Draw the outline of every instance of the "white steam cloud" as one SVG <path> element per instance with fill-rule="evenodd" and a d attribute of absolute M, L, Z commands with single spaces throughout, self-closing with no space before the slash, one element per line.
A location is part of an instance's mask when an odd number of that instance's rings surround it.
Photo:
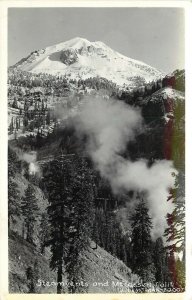
<path fill-rule="evenodd" d="M 29 174 L 32 175 L 36 175 L 40 176 L 40 170 L 39 166 L 37 162 L 37 155 L 36 151 L 26 152 L 25 152 L 19 148 L 13 147 L 12 148 L 17 155 L 17 156 L 19 160 L 27 162 L 29 165 Z"/>
<path fill-rule="evenodd" d="M 35 151 L 31 151 L 30 153 L 23 153 L 22 160 L 23 160 L 29 163 L 29 174 L 32 175 L 39 175 L 40 171 L 38 163 L 36 162 L 37 158 L 37 155 Z"/>
<path fill-rule="evenodd" d="M 175 179 L 173 175 L 176 171 L 173 166 L 172 162 L 167 160 L 157 161 L 150 167 L 148 167 L 147 161 L 143 159 L 133 162 L 123 158 L 121 154 L 126 148 L 128 142 L 134 139 L 137 133 L 143 128 L 143 123 L 140 111 L 120 101 L 109 100 L 94 98 L 96 99 L 90 99 L 82 109 L 81 113 L 75 118 L 74 123 L 77 132 L 87 134 L 89 138 L 87 149 L 96 167 L 100 172 L 101 176 L 105 177 L 110 183 L 114 193 L 120 193 L 124 191 L 134 190 L 146 193 L 150 212 L 153 219 L 153 238 L 162 235 L 166 225 L 166 221 L 165 217 L 167 213 L 171 211 L 172 204 L 167 199 L 169 193 L 169 189 L 173 187 Z"/>

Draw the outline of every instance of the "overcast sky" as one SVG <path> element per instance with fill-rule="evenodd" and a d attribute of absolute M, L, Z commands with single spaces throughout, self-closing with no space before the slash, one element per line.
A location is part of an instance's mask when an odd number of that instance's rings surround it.
<path fill-rule="evenodd" d="M 39 49 L 71 39 L 75 37 L 82 37 L 92 41 L 102 41 L 115 50 L 129 57 L 142 61 L 167 73 L 171 72 L 178 68 L 184 68 L 184 10 L 181 8 L 77 8 L 9 8 L 8 23 L 8 51 L 9 65 L 12 65 L 35 50 Z"/>

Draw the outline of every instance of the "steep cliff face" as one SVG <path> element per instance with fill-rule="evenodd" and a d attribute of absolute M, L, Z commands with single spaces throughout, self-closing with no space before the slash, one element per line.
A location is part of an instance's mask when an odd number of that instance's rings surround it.
<path fill-rule="evenodd" d="M 147 97 L 138 104 L 142 107 L 143 114 L 145 118 L 152 121 L 152 120 L 156 120 L 160 118 L 163 118 L 165 122 L 168 122 L 169 120 L 174 118 L 174 114 L 177 109 L 179 105 L 184 105 L 184 93 L 176 90 L 170 87 L 166 87 L 168 88 L 163 88 L 152 94 L 151 96 Z M 183 113 L 183 118 L 184 116 L 184 112 L 180 112 Z"/>

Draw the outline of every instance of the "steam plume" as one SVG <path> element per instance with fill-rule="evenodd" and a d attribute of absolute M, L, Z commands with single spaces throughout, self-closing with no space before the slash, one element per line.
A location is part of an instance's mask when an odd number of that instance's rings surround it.
<path fill-rule="evenodd" d="M 28 153 L 21 150 L 21 149 L 14 147 L 10 147 L 13 149 L 17 156 L 19 160 L 27 162 L 29 165 L 29 174 L 32 175 L 40 175 L 40 170 L 39 166 L 37 162 L 37 153 L 34 151 L 28 152 Z"/>
<path fill-rule="evenodd" d="M 121 154 L 126 148 L 128 142 L 134 139 L 136 135 L 142 128 L 143 122 L 140 111 L 119 101 L 106 100 L 102 99 L 90 99 L 83 108 L 80 114 L 76 118 L 74 122 L 76 130 L 80 133 L 86 133 L 89 137 L 87 149 L 96 167 L 100 172 L 101 176 L 105 177 L 110 183 L 114 193 L 120 193 L 123 191 L 135 190 L 141 192 L 146 192 L 149 209 L 153 219 L 153 235 L 157 237 L 163 233 L 166 223 L 165 216 L 171 209 L 171 203 L 166 201 L 170 188 L 174 186 L 174 178 L 173 173 L 176 173 L 172 162 L 167 160 L 157 161 L 149 168 L 147 164 L 147 161 L 143 159 L 133 162 L 123 158 Z"/>

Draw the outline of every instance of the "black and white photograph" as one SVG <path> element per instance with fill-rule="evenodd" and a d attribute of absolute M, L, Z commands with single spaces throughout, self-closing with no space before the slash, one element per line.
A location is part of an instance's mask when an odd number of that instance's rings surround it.
<path fill-rule="evenodd" d="M 185 9 L 180 7 L 8 7 L 8 47 L 7 87 L 8 173 L 8 282 L 10 294 L 97 294 L 184 293 L 186 288 L 185 251 Z"/>

